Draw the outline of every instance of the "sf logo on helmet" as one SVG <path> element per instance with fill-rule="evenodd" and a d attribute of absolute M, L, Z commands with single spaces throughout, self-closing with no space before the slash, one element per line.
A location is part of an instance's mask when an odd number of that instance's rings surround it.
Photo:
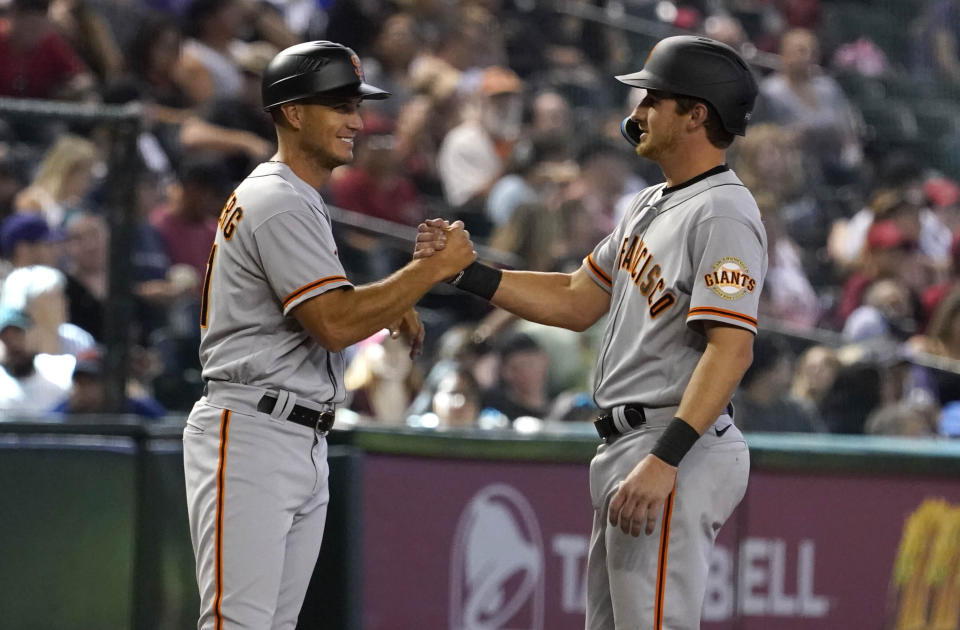
<path fill-rule="evenodd" d="M 364 81 L 364 78 L 360 58 L 355 54 L 351 54 L 350 57 L 356 75 L 360 81 Z"/>

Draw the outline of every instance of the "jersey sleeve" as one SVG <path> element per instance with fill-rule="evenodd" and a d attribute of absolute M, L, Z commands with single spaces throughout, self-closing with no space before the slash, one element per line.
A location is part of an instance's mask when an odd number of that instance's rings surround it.
<path fill-rule="evenodd" d="M 604 238 L 584 260 L 583 265 L 592 280 L 608 293 L 612 293 L 612 282 L 620 239 L 619 234 L 623 227 L 618 227 L 616 231 Z"/>
<path fill-rule="evenodd" d="M 686 320 L 688 325 L 696 321 L 711 320 L 742 327 L 756 334 L 758 305 L 767 263 L 764 236 L 757 230 L 763 226 L 753 226 L 738 219 L 720 216 L 707 219 L 698 224 L 692 236 L 693 240 L 692 256 L 696 274 L 693 282 L 690 305 Z"/>
<path fill-rule="evenodd" d="M 256 228 L 254 237 L 266 277 L 282 307 L 284 315 L 289 314 L 294 307 L 308 299 L 334 289 L 353 286 L 348 280 L 338 256 L 329 221 L 322 213 L 304 204 L 303 210 L 288 211 L 274 215 Z"/>

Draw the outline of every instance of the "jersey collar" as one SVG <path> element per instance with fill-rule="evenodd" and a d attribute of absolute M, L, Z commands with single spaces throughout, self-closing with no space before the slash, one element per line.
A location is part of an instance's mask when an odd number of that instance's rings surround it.
<path fill-rule="evenodd" d="M 726 164 L 721 164 L 682 183 L 669 187 L 665 187 L 661 192 L 662 196 L 665 196 L 690 186 L 707 178 L 730 170 Z"/>

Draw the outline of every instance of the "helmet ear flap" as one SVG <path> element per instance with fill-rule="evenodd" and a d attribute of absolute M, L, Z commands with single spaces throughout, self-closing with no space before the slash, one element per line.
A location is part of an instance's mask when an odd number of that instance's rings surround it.
<path fill-rule="evenodd" d="M 642 133 L 638 124 L 628 116 L 621 122 L 621 132 L 623 136 L 632 146 L 636 146 L 639 144 Z"/>

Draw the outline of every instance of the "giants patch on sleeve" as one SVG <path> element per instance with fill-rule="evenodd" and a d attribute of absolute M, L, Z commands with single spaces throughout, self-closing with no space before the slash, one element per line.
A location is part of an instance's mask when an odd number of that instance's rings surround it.
<path fill-rule="evenodd" d="M 720 297 L 727 300 L 737 300 L 748 294 L 753 292 L 756 287 L 756 280 L 749 274 L 749 270 L 743 261 L 735 257 L 723 257 L 713 265 L 713 272 L 705 275 L 704 280 L 706 286 L 710 288 Z"/>

